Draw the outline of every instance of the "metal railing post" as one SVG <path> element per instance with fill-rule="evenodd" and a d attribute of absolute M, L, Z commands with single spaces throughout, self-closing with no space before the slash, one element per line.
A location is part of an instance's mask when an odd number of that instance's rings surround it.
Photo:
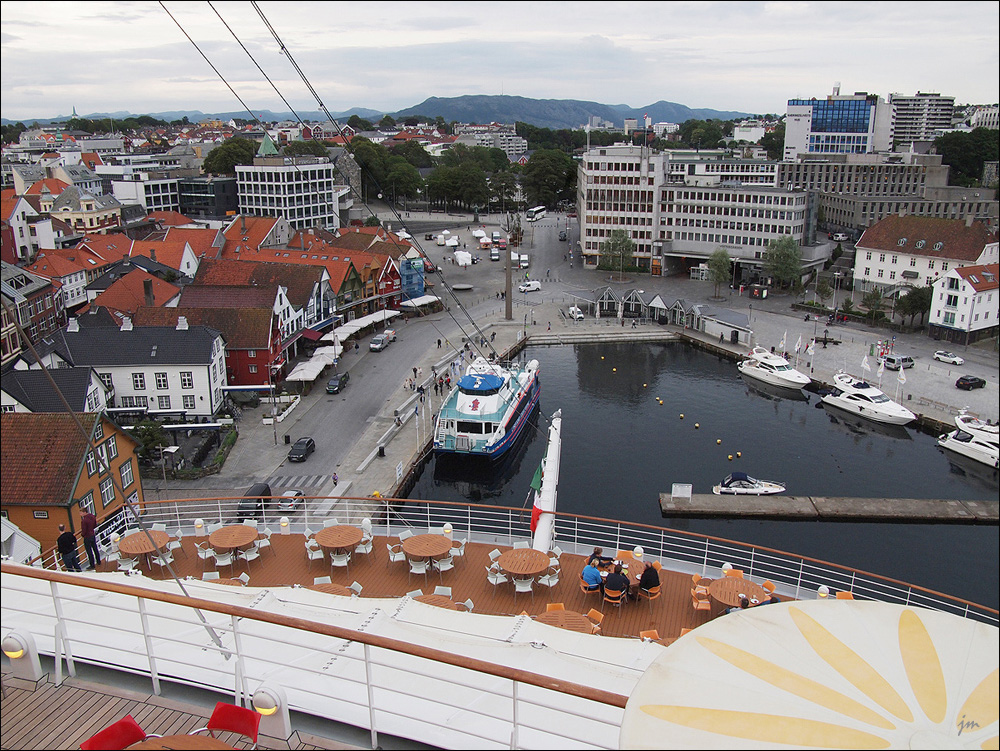
<path fill-rule="evenodd" d="M 154 694 L 159 696 L 161 692 L 156 662 L 153 652 L 153 647 L 144 599 L 140 597 L 137 600 L 138 609 L 142 626 L 142 632 L 147 655 Z"/>
<path fill-rule="evenodd" d="M 800 562 L 798 576 L 797 575 L 795 594 L 793 595 L 794 599 L 799 599 L 800 594 L 801 590 L 802 580 L 804 569 L 804 559 L 800 558 Z"/>
<path fill-rule="evenodd" d="M 71 646 L 67 634 L 61 601 L 58 594 L 58 585 L 54 581 L 49 583 L 53 602 L 53 608 L 57 621 L 57 625 L 55 630 L 57 646 L 61 646 L 65 650 L 55 649 L 57 673 L 57 685 L 61 685 L 61 672 L 62 658 L 59 651 L 64 651 L 69 675 L 74 678 L 76 674 Z"/>
<path fill-rule="evenodd" d="M 512 719 L 511 742 L 511 748 L 514 749 L 518 748 L 518 743 L 519 739 L 518 732 L 518 681 L 512 681 Z"/>
<path fill-rule="evenodd" d="M 378 749 L 378 738 L 375 719 L 375 710 L 370 649 L 370 645 L 364 643 L 364 658 L 366 677 L 366 687 L 368 699 L 369 713 L 369 719 L 371 738 L 371 745 L 372 749 Z"/>
<path fill-rule="evenodd" d="M 239 628 L 239 618 L 236 616 L 231 616 L 231 623 L 234 641 L 234 646 L 236 658 L 234 673 L 234 694 L 235 698 L 234 702 L 240 706 L 246 706 L 249 701 L 250 697 L 247 687 L 244 666 L 244 660 L 241 647 L 241 640 Z"/>

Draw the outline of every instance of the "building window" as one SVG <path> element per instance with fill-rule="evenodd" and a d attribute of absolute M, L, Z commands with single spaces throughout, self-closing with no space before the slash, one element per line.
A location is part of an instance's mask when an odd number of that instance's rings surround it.
<path fill-rule="evenodd" d="M 111 460 L 117 458 L 118 454 L 117 443 L 116 436 L 112 435 L 108 439 L 106 443 L 107 451 L 108 455 Z"/>
<path fill-rule="evenodd" d="M 132 373 L 133 389 L 137 391 L 141 391 L 145 389 L 145 379 L 143 373 Z"/>
<path fill-rule="evenodd" d="M 156 372 L 155 375 L 155 382 L 157 390 L 165 390 L 169 388 L 168 378 L 167 373 L 163 372 Z"/>
<path fill-rule="evenodd" d="M 123 489 L 128 487 L 134 482 L 131 458 L 124 463 L 120 467 L 121 484 Z"/>
<path fill-rule="evenodd" d="M 104 443 L 96 446 L 97 454 L 98 471 L 102 473 L 108 470 L 108 462 L 106 449 Z"/>
<path fill-rule="evenodd" d="M 48 511 L 40 510 L 33 510 L 33 518 L 38 519 L 48 519 L 49 515 Z"/>
<path fill-rule="evenodd" d="M 96 457 L 93 451 L 89 450 L 86 455 L 86 466 L 89 477 L 97 473 L 97 466 Z"/>
<path fill-rule="evenodd" d="M 185 395 L 182 397 L 183 403 L 183 409 L 190 411 L 195 409 L 196 404 L 194 395 Z"/>
<path fill-rule="evenodd" d="M 106 508 L 109 505 L 114 501 L 115 495 L 114 484 L 112 479 L 109 477 L 100 482 L 100 490 L 102 501 L 102 507 Z"/>
<path fill-rule="evenodd" d="M 254 350 L 248 350 L 247 355 L 248 358 L 256 358 L 256 351 Z"/>
<path fill-rule="evenodd" d="M 93 491 L 87 493 L 87 495 L 78 502 L 82 513 L 96 513 L 93 496 Z"/>
<path fill-rule="evenodd" d="M 181 387 L 184 389 L 194 389 L 193 378 L 193 372 L 181 372 L 180 376 L 181 380 Z"/>
<path fill-rule="evenodd" d="M 254 364 L 252 364 L 248 366 L 248 371 L 251 373 L 257 373 L 257 366 Z"/>
<path fill-rule="evenodd" d="M 113 381 L 111 373 L 101 373 L 98 374 L 101 381 L 106 388 L 110 390 L 113 389 Z"/>
<path fill-rule="evenodd" d="M 102 440 L 104 436 L 104 431 L 103 424 L 99 419 L 95 426 L 94 433 L 94 438 L 95 442 Z"/>
<path fill-rule="evenodd" d="M 171 410 L 171 403 L 170 396 L 166 395 L 162 395 L 158 397 L 158 410 Z"/>

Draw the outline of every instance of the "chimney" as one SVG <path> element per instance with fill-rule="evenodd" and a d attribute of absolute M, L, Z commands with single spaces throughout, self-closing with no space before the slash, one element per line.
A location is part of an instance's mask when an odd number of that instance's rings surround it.
<path fill-rule="evenodd" d="M 185 331 L 189 329 L 188 322 L 186 316 L 178 316 L 176 330 L 181 331 Z"/>
<path fill-rule="evenodd" d="M 965 217 L 965 225 L 967 228 L 971 228 L 975 218 L 972 214 L 970 214 Z"/>
<path fill-rule="evenodd" d="M 131 318 L 126 316 L 122 320 L 122 324 L 120 330 L 123 331 L 129 331 L 133 330 L 132 322 Z"/>
<path fill-rule="evenodd" d="M 150 259 L 154 262 L 156 262 L 156 252 L 155 248 L 150 247 Z"/>
<path fill-rule="evenodd" d="M 246 230 L 245 215 L 241 215 L 241 234 L 246 234 Z"/>
<path fill-rule="evenodd" d="M 898 214 L 901 218 L 905 217 L 907 214 L 907 210 L 905 207 L 901 207 Z"/>
<path fill-rule="evenodd" d="M 75 333 L 80 331 L 78 319 L 75 316 L 69 319 L 67 326 L 67 332 Z"/>
<path fill-rule="evenodd" d="M 152 279 L 144 279 L 143 284 L 144 298 L 146 306 L 150 307 L 154 307 L 154 300 L 152 284 Z"/>

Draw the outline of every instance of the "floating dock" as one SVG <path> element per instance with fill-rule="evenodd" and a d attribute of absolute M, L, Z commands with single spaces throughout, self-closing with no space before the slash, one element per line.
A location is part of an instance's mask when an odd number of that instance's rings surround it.
<path fill-rule="evenodd" d="M 662 517 L 766 519 L 770 520 L 966 524 L 998 525 L 999 503 L 991 501 L 971 501 L 965 500 L 820 497 L 778 495 L 764 496 L 697 494 L 686 496 L 673 496 L 669 493 L 661 493 L 659 499 Z"/>

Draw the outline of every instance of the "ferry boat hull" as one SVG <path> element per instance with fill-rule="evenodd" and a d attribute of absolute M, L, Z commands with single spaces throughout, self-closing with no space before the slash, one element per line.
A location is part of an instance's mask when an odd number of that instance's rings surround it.
<path fill-rule="evenodd" d="M 538 405 L 540 390 L 538 375 L 539 365 L 536 359 L 520 366 L 504 367 L 477 357 L 449 394 L 439 413 L 435 429 L 433 449 L 435 453 L 485 458 L 494 461 L 504 456 L 518 441 Z"/>

